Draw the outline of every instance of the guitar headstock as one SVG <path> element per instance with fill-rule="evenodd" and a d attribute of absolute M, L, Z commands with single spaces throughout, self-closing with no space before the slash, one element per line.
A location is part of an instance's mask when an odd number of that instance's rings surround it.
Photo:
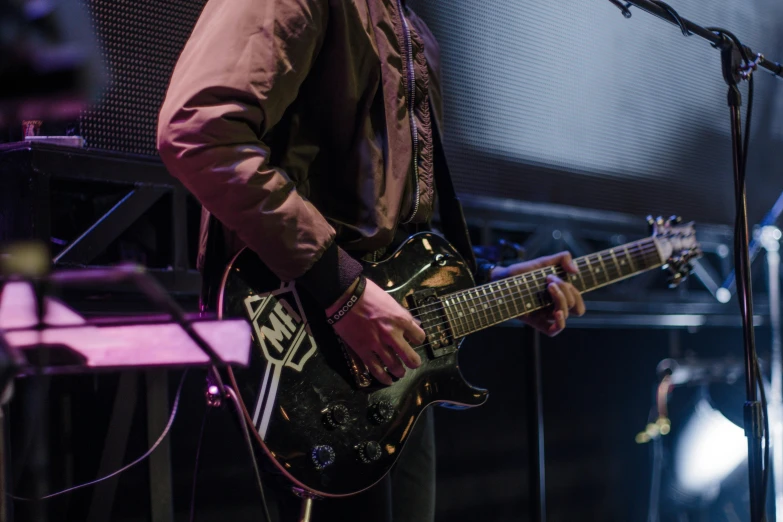
<path fill-rule="evenodd" d="M 685 280 L 690 273 L 692 268 L 690 262 L 702 256 L 701 248 L 696 238 L 694 225 L 692 222 L 683 224 L 680 217 L 673 216 L 667 220 L 660 217 L 656 219 L 648 216 L 648 223 L 651 228 L 652 237 L 655 243 L 664 269 L 668 269 L 671 273 L 670 286 L 675 287 Z"/>

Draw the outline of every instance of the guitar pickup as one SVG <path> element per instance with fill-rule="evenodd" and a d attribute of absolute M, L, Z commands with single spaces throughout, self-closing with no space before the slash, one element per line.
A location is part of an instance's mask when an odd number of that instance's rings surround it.
<path fill-rule="evenodd" d="M 421 323 L 421 327 L 427 336 L 422 346 L 426 347 L 432 358 L 438 357 L 452 353 L 458 349 L 453 337 L 450 324 L 445 312 L 443 302 L 437 295 L 435 289 L 425 289 L 414 293 L 408 297 L 408 308 Z"/>

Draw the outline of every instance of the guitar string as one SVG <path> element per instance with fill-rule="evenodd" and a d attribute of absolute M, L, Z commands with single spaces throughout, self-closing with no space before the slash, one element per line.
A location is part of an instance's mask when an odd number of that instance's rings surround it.
<path fill-rule="evenodd" d="M 500 305 L 504 304 L 499 302 L 497 306 L 493 305 L 489 308 L 485 308 L 484 312 L 493 312 L 492 322 L 488 324 L 483 324 L 478 328 L 465 333 L 464 335 L 498 324 L 512 318 L 523 316 L 546 307 L 552 304 L 552 302 L 545 302 L 540 304 L 534 309 L 527 310 L 512 317 L 509 317 L 496 320 L 494 318 L 494 311 L 500 309 Z M 432 325 L 424 325 L 428 328 L 432 328 L 451 323 L 448 319 L 445 321 Z M 425 348 L 432 344 L 431 342 L 427 342 L 420 345 L 416 345 L 415 348 Z M 654 258 L 655 263 L 643 271 L 649 270 L 655 267 L 653 265 L 661 262 L 658 258 Z M 544 292 L 546 287 L 538 287 L 539 291 L 535 293 L 547 295 Z M 447 307 L 443 306 L 439 310 L 435 310 L 427 314 L 430 315 L 435 312 L 443 310 Z M 487 302 L 492 303 L 497 301 L 502 298 L 493 299 Z M 515 297 L 510 294 L 505 297 Z M 592 288 L 584 290 L 589 292 Z M 485 317 L 489 318 L 487 314 L 485 313 Z M 634 274 L 630 273 L 629 276 Z M 551 297 L 546 298 L 551 299 Z"/>
<path fill-rule="evenodd" d="M 518 288 L 521 281 L 527 289 L 518 293 L 510 292 L 508 296 L 517 296 L 523 299 L 533 297 L 544 289 L 548 284 L 542 287 L 538 281 L 544 276 L 554 275 L 558 276 L 567 275 L 561 267 L 547 267 L 539 269 L 468 289 L 441 296 L 437 302 L 410 309 L 409 312 L 419 312 L 417 317 L 421 318 L 443 309 L 443 299 L 460 294 L 469 296 L 459 304 L 469 304 L 486 298 L 488 295 L 470 295 L 479 290 L 487 287 L 492 294 L 508 291 L 508 289 L 501 289 L 500 282 L 514 282 Z M 638 260 L 648 264 L 651 260 L 658 264 L 660 260 L 650 254 L 657 253 L 657 248 L 640 250 L 641 256 L 636 256 Z M 590 264 L 583 257 L 575 260 L 580 270 L 579 275 L 583 282 L 587 279 L 586 274 L 582 274 L 582 270 Z M 636 270 L 624 276 L 618 266 L 618 277 L 625 277 L 632 275 Z M 607 257 L 601 257 L 600 262 L 612 259 L 611 254 Z M 596 282 L 595 286 L 599 286 L 596 278 L 593 274 L 592 279 Z M 584 291 L 589 290 L 586 282 Z M 555 269 L 555 274 L 550 273 L 553 268 Z M 610 275 L 611 271 L 606 269 L 606 273 Z M 498 289 L 493 289 L 493 285 L 497 285 Z M 527 277 L 534 281 L 526 281 Z M 579 263 L 584 259 L 584 264 Z"/>
<path fill-rule="evenodd" d="M 478 329 L 497 324 L 511 318 L 528 314 L 546 307 L 553 303 L 553 299 L 546 291 L 547 286 L 534 286 L 529 292 L 514 293 L 512 289 L 499 286 L 497 290 L 491 290 L 491 295 L 476 296 L 472 299 L 457 302 L 462 306 L 473 304 L 477 300 L 486 301 L 483 308 L 477 308 L 484 318 L 474 310 L 470 310 L 482 325 Z M 442 301 L 436 304 L 437 308 L 419 315 L 423 326 L 428 329 L 451 323 L 452 327 L 462 328 L 466 325 L 470 331 L 476 331 L 477 320 L 471 320 L 469 324 L 467 319 L 460 322 L 458 318 L 449 318 L 445 313 L 443 317 L 444 321 L 436 324 L 427 324 L 430 320 L 439 318 L 439 312 L 443 312 L 448 307 L 454 307 Z M 512 309 L 504 300 L 509 300 L 513 303 L 517 313 L 508 317 L 502 317 L 504 307 L 507 314 Z M 525 300 L 530 301 L 530 297 L 536 303 L 535 307 L 524 308 Z M 602 285 L 597 284 L 579 291 L 583 293 L 589 291 Z M 496 320 L 496 313 L 501 313 L 501 318 Z M 654 268 L 654 264 L 647 267 L 645 271 Z M 622 273 L 619 277 L 611 279 L 623 279 Z M 632 272 L 624 277 L 633 276 Z M 656 257 L 655 264 L 660 263 Z M 612 282 L 607 279 L 605 284 Z"/>
<path fill-rule="evenodd" d="M 531 314 L 553 304 L 552 298 L 542 291 L 543 299 L 534 307 L 520 311 L 518 307 L 516 312 L 512 315 L 505 317 L 501 316 L 496 318 L 496 312 L 502 312 L 503 303 L 494 304 L 480 310 L 484 315 L 484 319 L 479 319 L 479 321 L 464 321 L 461 323 L 457 321 L 450 321 L 447 316 L 444 321 L 434 324 L 423 324 L 428 329 L 437 328 L 438 326 L 450 324 L 452 328 L 467 329 L 464 333 L 460 332 L 459 338 L 474 332 L 506 321 L 507 320 Z M 510 311 L 509 305 L 505 305 L 505 310 Z M 418 346 L 424 347 L 431 343 L 426 343 Z M 500 301 L 498 299 L 493 301 Z"/>
<path fill-rule="evenodd" d="M 551 298 L 546 292 L 546 286 L 542 287 L 538 286 L 532 295 L 524 293 L 524 297 L 536 297 L 538 302 L 536 308 L 527 309 L 511 317 L 504 318 L 499 320 L 495 320 L 495 312 L 500 310 L 501 306 L 505 304 L 506 310 L 510 311 L 510 307 L 506 304 L 502 302 L 502 299 L 510 299 L 515 303 L 522 294 L 509 293 L 509 289 L 500 289 L 498 297 L 494 299 L 487 299 L 487 304 L 492 305 L 478 311 L 484 312 L 485 318 L 492 321 L 488 326 L 499 323 L 511 318 L 528 314 L 552 304 Z M 446 321 L 435 324 L 426 324 L 426 319 L 421 322 L 428 328 L 432 328 L 453 322 L 446 317 Z M 421 317 L 445 310 L 447 306 L 444 305 L 436 310 L 432 310 L 424 314 L 418 315 Z M 590 287 L 580 292 L 585 292 L 591 290 L 596 287 Z M 488 296 L 480 296 L 476 299 L 486 299 Z M 654 266 L 648 266 L 645 271 L 654 268 Z M 655 263 L 659 263 L 659 259 L 655 259 Z M 518 312 L 519 307 L 515 305 Z M 633 275 L 632 273 L 624 277 Z M 493 314 L 490 319 L 489 314 Z M 497 305 L 491 304 L 497 302 Z M 607 279 L 607 283 L 611 282 Z M 467 299 L 464 303 L 468 303 Z M 543 300 L 541 297 L 543 294 Z"/>
<path fill-rule="evenodd" d="M 531 276 L 532 282 L 526 281 L 527 276 L 534 273 L 527 273 L 493 282 L 477 287 L 441 296 L 442 301 L 458 294 L 466 295 L 471 298 L 455 302 L 462 305 L 490 297 L 486 295 L 470 295 L 482 286 L 490 290 L 491 296 L 498 295 L 505 297 L 519 298 L 523 299 L 535 297 L 549 286 L 548 282 L 541 284 L 544 276 L 554 275 L 562 278 L 567 282 L 575 280 L 574 277 L 579 276 L 585 286 L 582 291 L 587 291 L 593 288 L 609 283 L 613 280 L 633 275 L 637 270 L 624 275 L 618 266 L 616 276 L 612 274 L 613 270 L 607 269 L 603 272 L 610 277 L 600 284 L 598 279 L 592 272 L 588 272 L 592 276 L 594 284 L 590 285 L 585 282 L 585 276 L 581 272 L 590 265 L 586 260 L 582 267 L 577 259 L 578 274 L 567 273 L 562 267 L 548 267 L 542 270 L 537 279 Z M 646 264 L 659 262 L 658 256 L 650 257 L 651 251 L 646 251 L 644 257 L 636 258 Z M 515 291 L 510 288 L 509 282 L 514 282 L 519 290 L 520 286 L 520 279 L 525 286 L 526 290 Z M 602 262 L 610 258 L 602 258 Z M 506 283 L 505 289 L 501 283 Z M 432 313 L 431 311 L 419 316 Z"/>
<path fill-rule="evenodd" d="M 472 288 L 451 293 L 440 297 L 445 297 L 463 292 L 464 293 L 493 285 L 502 281 L 517 280 L 522 280 L 526 285 L 531 284 L 523 280 L 529 277 L 533 280 L 542 276 L 552 275 L 547 272 L 555 265 L 520 274 L 499 281 L 495 281 Z M 599 261 L 601 262 L 614 259 L 610 251 L 608 250 L 587 256 L 581 257 L 574 260 L 575 262 L 584 261 L 583 267 L 587 267 L 591 258 L 593 258 L 592 262 Z M 629 253 L 632 261 L 635 256 L 646 262 L 652 253 L 657 253 L 657 247 L 654 243 L 650 245 L 644 245 L 643 248 L 639 248 L 637 253 Z M 436 306 L 441 303 L 431 303 L 407 310 L 410 312 L 418 311 Z M 579 274 L 583 280 L 585 275 L 581 274 L 581 268 Z M 656 257 L 655 262 L 659 261 Z M 481 295 L 476 298 L 481 298 Z"/>

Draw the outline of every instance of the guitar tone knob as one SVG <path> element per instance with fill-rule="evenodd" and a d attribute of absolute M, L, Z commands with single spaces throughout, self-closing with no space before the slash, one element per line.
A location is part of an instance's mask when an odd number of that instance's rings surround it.
<path fill-rule="evenodd" d="M 331 428 L 335 428 L 344 424 L 349 420 L 349 411 L 347 407 L 341 404 L 337 404 L 332 406 L 326 411 L 324 419 L 325 423 Z"/>
<path fill-rule="evenodd" d="M 394 406 L 390 401 L 382 400 L 377 402 L 370 407 L 370 418 L 376 423 L 381 424 L 390 421 L 394 416 Z"/>
<path fill-rule="evenodd" d="M 379 443 L 374 441 L 365 441 L 356 446 L 359 453 L 360 460 L 365 463 L 371 463 L 380 459 L 382 455 L 382 449 Z"/>
<path fill-rule="evenodd" d="M 333 464 L 335 459 L 335 453 L 333 447 L 326 445 L 316 445 L 311 451 L 311 457 L 313 462 L 318 470 L 321 470 Z"/>

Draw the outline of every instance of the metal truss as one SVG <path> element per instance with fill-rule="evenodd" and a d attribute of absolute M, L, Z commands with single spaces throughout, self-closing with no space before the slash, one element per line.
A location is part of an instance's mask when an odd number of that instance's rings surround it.
<path fill-rule="evenodd" d="M 189 206 L 197 208 L 185 188 L 169 175 L 158 159 L 144 156 L 96 151 L 31 142 L 0 145 L 0 241 L 38 239 L 52 245 L 54 266 L 96 266 L 125 260 L 106 256 L 107 249 L 126 234 L 137 221 L 147 218 L 157 230 L 165 230 L 168 244 L 150 270 L 173 293 L 185 298 L 196 298 L 200 289 L 200 278 L 191 263 L 197 242 L 197 220 L 189 219 Z M 695 264 L 691 279 L 676 289 L 669 289 L 664 272 L 650 272 L 586 295 L 590 314 L 570 321 L 579 327 L 665 327 L 740 326 L 736 302 L 722 303 L 714 296 L 732 267 L 732 231 L 729 226 L 697 225 L 697 234 L 705 256 Z M 492 244 L 502 239 L 522 245 L 527 259 L 567 249 L 577 257 L 644 237 L 649 233 L 644 209 L 637 216 L 550 204 L 464 195 L 462 201 L 474 244 Z M 107 202 L 100 211 L 78 223 L 79 231 L 66 238 L 53 238 L 61 217 L 64 194 L 80 194 L 82 198 L 101 197 Z M 756 325 L 768 324 L 769 308 L 762 262 L 754 265 Z"/>
<path fill-rule="evenodd" d="M 157 242 L 152 248 L 156 260 L 148 268 L 171 293 L 189 298 L 198 295 L 201 279 L 190 263 L 189 247 L 198 235 L 188 218 L 189 195 L 185 188 L 169 175 L 159 160 L 135 155 L 97 151 L 31 142 L 0 144 L 0 242 L 37 239 L 51 247 L 54 267 L 83 267 L 117 263 L 125 260 L 122 250 L 129 232 L 141 222 L 146 222 Z M 68 232 L 63 232 L 63 220 L 68 222 Z M 113 245 L 115 252 L 106 252 Z M 143 243 L 144 239 L 133 238 Z"/>

